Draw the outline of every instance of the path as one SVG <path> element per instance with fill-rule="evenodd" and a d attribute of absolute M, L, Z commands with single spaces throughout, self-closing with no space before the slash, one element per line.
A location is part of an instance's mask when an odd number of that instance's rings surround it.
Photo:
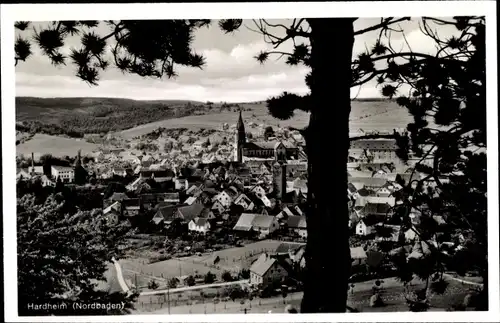
<path fill-rule="evenodd" d="M 125 281 L 123 277 L 122 269 L 118 261 L 113 257 L 112 260 L 115 266 L 117 279 L 120 286 L 125 293 L 130 293 L 130 290 Z"/>
<path fill-rule="evenodd" d="M 483 283 L 474 282 L 457 278 L 450 274 L 446 273 L 443 275 L 451 279 L 461 283 L 470 285 L 479 286 L 483 287 Z"/>

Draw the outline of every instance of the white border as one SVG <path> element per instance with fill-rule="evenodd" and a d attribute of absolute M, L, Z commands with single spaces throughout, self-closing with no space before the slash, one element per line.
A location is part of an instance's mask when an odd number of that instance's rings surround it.
<path fill-rule="evenodd" d="M 499 256 L 498 161 L 497 88 L 496 7 L 494 1 L 407 1 L 377 2 L 281 3 L 248 3 L 130 4 L 35 4 L 1 5 L 1 10 L 2 118 L 3 194 L 4 247 L 5 321 L 33 322 L 38 321 L 65 322 L 156 322 L 161 317 L 162 321 L 203 322 L 207 321 L 228 322 L 306 322 L 344 321 L 346 322 L 375 321 L 388 322 L 466 321 L 473 322 L 499 322 Z M 487 63 L 487 92 L 488 160 L 488 212 L 490 307 L 490 312 L 364 313 L 355 314 L 271 315 L 250 314 L 244 315 L 149 315 L 85 317 L 17 317 L 17 282 L 15 197 L 13 186 L 15 182 L 15 115 L 15 76 L 13 44 L 14 40 L 14 21 L 87 20 L 134 19 L 163 19 L 186 18 L 187 14 L 191 18 L 280 18 L 303 17 L 339 17 L 434 16 L 486 15 Z"/>

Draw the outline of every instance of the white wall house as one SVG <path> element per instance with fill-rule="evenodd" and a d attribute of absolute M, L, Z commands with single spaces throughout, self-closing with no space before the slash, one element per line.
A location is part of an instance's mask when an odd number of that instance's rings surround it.
<path fill-rule="evenodd" d="M 202 233 L 206 233 L 210 230 L 211 226 L 207 218 L 204 218 L 196 217 L 188 223 L 188 230 Z"/>
<path fill-rule="evenodd" d="M 74 174 L 74 169 L 70 167 L 56 166 L 52 166 L 51 168 L 51 172 L 53 177 L 56 181 L 61 178 L 61 181 L 66 183 L 70 183 L 74 182 L 75 172 Z"/>
<path fill-rule="evenodd" d="M 250 284 L 264 287 L 266 286 L 282 280 L 282 278 L 288 276 L 288 272 L 279 264 L 277 260 L 271 257 L 264 252 L 252 265 L 250 269 Z"/>
<path fill-rule="evenodd" d="M 364 236 L 372 234 L 374 232 L 374 228 L 371 226 L 367 226 L 364 222 L 363 220 L 360 220 L 356 226 L 356 235 Z"/>

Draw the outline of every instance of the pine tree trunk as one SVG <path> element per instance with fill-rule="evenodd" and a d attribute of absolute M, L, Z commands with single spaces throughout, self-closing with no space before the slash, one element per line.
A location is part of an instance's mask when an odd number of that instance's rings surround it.
<path fill-rule="evenodd" d="M 306 261 L 306 271 L 304 289 L 304 295 L 301 306 L 301 313 L 337 313 L 346 311 L 348 286 L 351 265 L 349 243 L 348 219 L 347 166 L 349 144 L 349 127 L 350 103 L 351 66 L 354 38 L 353 19 L 329 18 L 327 19 L 307 19 L 311 28 L 311 57 L 312 77 L 311 92 L 312 106 L 309 126 L 305 135 L 308 158 L 308 209 L 306 214 L 308 235 L 305 257 Z"/>

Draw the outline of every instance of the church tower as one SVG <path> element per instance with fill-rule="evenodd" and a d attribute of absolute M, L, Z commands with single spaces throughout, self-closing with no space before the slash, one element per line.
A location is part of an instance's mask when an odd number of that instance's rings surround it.
<path fill-rule="evenodd" d="M 246 142 L 246 134 L 242 116 L 242 112 L 240 108 L 239 114 L 239 118 L 236 126 L 235 143 L 235 161 L 239 163 L 241 163 L 243 159 L 243 149 L 244 145 Z"/>
<path fill-rule="evenodd" d="M 82 164 L 81 155 L 81 150 L 78 150 L 78 154 L 75 160 L 74 167 L 74 180 L 76 184 L 81 185 L 85 183 L 87 179 L 87 171 L 83 168 Z"/>
<path fill-rule="evenodd" d="M 286 169 L 286 162 L 280 161 L 276 161 L 273 165 L 273 189 L 275 193 L 275 196 L 277 199 L 282 201 L 286 194 L 287 179 L 286 174 L 287 170 Z"/>

